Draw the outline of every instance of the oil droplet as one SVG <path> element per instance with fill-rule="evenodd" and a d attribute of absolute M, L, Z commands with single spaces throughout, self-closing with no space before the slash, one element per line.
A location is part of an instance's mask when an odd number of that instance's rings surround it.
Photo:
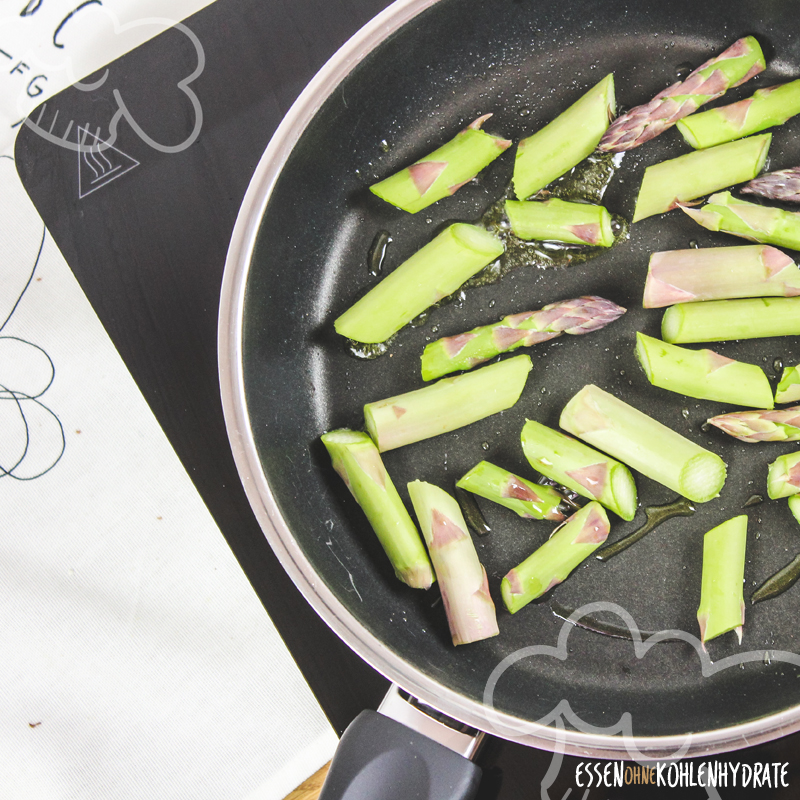
<path fill-rule="evenodd" d="M 388 231 L 380 230 L 376 235 L 369 249 L 367 258 L 368 272 L 371 276 L 376 277 L 382 272 L 383 265 L 388 245 L 392 240 Z"/>
<path fill-rule="evenodd" d="M 690 413 L 688 408 L 684 408 L 681 410 L 681 414 L 683 418 L 688 420 L 689 416 Z"/>
<path fill-rule="evenodd" d="M 684 497 L 670 504 L 659 506 L 650 506 L 645 509 L 647 521 L 642 527 L 618 541 L 600 548 L 597 552 L 595 557 L 599 560 L 605 562 L 637 542 L 663 522 L 675 516 L 690 516 L 695 513 L 695 508 L 689 500 Z"/>
<path fill-rule="evenodd" d="M 380 150 L 385 153 L 390 151 L 390 146 L 386 139 L 384 139 L 380 141 L 379 146 Z"/>
<path fill-rule="evenodd" d="M 771 665 L 773 658 L 773 653 L 769 650 L 765 650 L 763 658 L 763 665 Z"/>
<path fill-rule="evenodd" d="M 487 442 L 482 442 L 481 446 L 484 451 L 488 451 L 490 447 L 489 443 Z"/>
<path fill-rule="evenodd" d="M 676 66 L 675 73 L 676 77 L 680 80 L 682 80 L 688 76 L 693 70 L 693 65 L 688 62 L 682 62 Z"/>
<path fill-rule="evenodd" d="M 346 343 L 346 348 L 349 354 L 354 357 L 363 360 L 371 360 L 379 357 L 388 352 L 390 340 L 381 343 L 371 344 L 363 343 L 348 339 Z"/>
<path fill-rule="evenodd" d="M 493 308 L 495 305 L 496 301 L 493 299 L 491 300 L 490 300 L 488 304 L 489 308 Z"/>
<path fill-rule="evenodd" d="M 773 367 L 774 371 L 778 373 L 782 372 L 784 366 L 783 362 L 781 358 L 775 358 L 773 362 Z"/>
<path fill-rule="evenodd" d="M 698 241 L 693 239 L 694 240 L 690 240 L 689 245 L 690 248 L 695 249 L 699 249 L 699 243 Z"/>

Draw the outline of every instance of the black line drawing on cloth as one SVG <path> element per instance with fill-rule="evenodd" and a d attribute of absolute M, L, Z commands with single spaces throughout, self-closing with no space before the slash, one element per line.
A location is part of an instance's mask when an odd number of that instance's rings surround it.
<path fill-rule="evenodd" d="M 66 444 L 63 425 L 55 412 L 42 402 L 41 398 L 51 386 L 55 377 L 55 366 L 49 354 L 37 344 L 16 336 L 0 335 L 0 476 L 22 481 L 34 480 L 52 470 L 62 457 Z M 0 334 L 4 331 L 34 279 L 46 238 L 46 229 L 42 224 L 42 235 L 34 262 L 25 282 L 10 311 L 0 325 Z M 2 154 L 1 158 L 13 159 Z"/>

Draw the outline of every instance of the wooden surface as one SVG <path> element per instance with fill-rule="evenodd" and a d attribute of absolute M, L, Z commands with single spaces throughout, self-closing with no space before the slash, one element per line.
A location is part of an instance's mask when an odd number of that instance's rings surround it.
<path fill-rule="evenodd" d="M 287 796 L 284 800 L 317 800 L 331 763 L 329 762 L 321 768 Z"/>

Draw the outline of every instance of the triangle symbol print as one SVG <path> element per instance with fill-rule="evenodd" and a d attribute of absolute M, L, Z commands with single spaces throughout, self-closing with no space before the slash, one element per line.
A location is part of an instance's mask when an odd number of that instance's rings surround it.
<path fill-rule="evenodd" d="M 86 128 L 78 126 L 77 132 L 79 145 L 78 152 L 78 177 L 79 199 L 83 198 L 138 166 L 140 162 L 108 143 L 100 139 L 99 135 L 92 133 Z"/>

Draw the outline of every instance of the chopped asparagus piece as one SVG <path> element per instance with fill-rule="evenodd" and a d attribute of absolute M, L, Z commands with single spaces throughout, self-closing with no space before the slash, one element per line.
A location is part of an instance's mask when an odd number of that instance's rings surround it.
<path fill-rule="evenodd" d="M 702 208 L 690 208 L 682 206 L 682 210 L 704 228 L 714 231 L 720 231 L 741 237 L 752 241 L 800 250 L 800 213 L 754 204 L 734 198 L 729 192 L 721 192 L 711 196 Z"/>
<path fill-rule="evenodd" d="M 676 82 L 658 94 L 648 103 L 634 108 L 622 115 L 610 125 L 599 145 L 600 150 L 616 152 L 632 149 L 655 137 L 673 125 L 680 119 L 693 113 L 698 107 L 721 96 L 731 87 L 739 86 L 765 69 L 765 60 L 759 44 L 754 37 L 748 36 L 737 41 L 717 57 L 705 62 L 682 81 Z"/>
<path fill-rule="evenodd" d="M 374 343 L 382 342 L 432 305 L 456 291 L 464 282 L 503 253 L 505 248 L 498 239 L 483 229 L 463 223 L 456 223 L 447 228 L 383 279 L 334 322 L 335 329 L 341 335 L 359 342 Z"/>
<path fill-rule="evenodd" d="M 565 515 L 560 508 L 566 499 L 550 486 L 536 484 L 486 461 L 481 461 L 469 471 L 457 482 L 457 486 L 501 505 L 528 519 L 546 519 L 558 521 L 565 519 Z"/>
<path fill-rule="evenodd" d="M 651 255 L 644 293 L 643 307 L 656 308 L 677 303 L 766 296 L 800 296 L 800 271 L 791 258 L 776 248 L 763 245 L 692 249 L 657 252 Z"/>
<path fill-rule="evenodd" d="M 665 312 L 662 321 L 662 336 L 665 341 L 672 343 L 708 342 L 796 335 L 800 334 L 800 297 L 770 297 L 762 298 L 722 300 L 674 305 Z"/>
<path fill-rule="evenodd" d="M 756 365 L 735 361 L 708 349 L 696 351 L 666 343 L 638 332 L 637 336 L 636 355 L 651 384 L 690 397 L 747 406 L 773 407 L 772 389 L 764 371 Z"/>
<path fill-rule="evenodd" d="M 796 365 L 783 368 L 781 379 L 776 389 L 775 398 L 775 403 L 782 403 L 797 402 L 800 398 L 800 368 Z"/>
<path fill-rule="evenodd" d="M 697 614 L 702 643 L 735 629 L 741 644 L 745 608 L 743 594 L 744 571 L 747 530 L 747 515 L 740 515 L 724 522 L 706 533 L 704 537 L 701 598 Z"/>
<path fill-rule="evenodd" d="M 505 206 L 513 232 L 519 238 L 525 240 L 557 241 L 574 244 L 610 247 L 614 242 L 611 214 L 602 206 L 592 204 L 563 201 L 556 197 L 545 201 L 519 201 L 507 200 Z"/>
<path fill-rule="evenodd" d="M 422 376 L 425 381 L 459 370 L 467 370 L 497 355 L 525 346 L 530 346 L 559 336 L 563 333 L 575 335 L 587 333 L 600 329 L 625 313 L 625 309 L 600 297 L 588 296 L 549 304 L 540 310 L 509 315 L 496 324 L 479 327 L 468 332 L 440 339 L 426 345 L 422 355 Z"/>
<path fill-rule="evenodd" d="M 381 452 L 389 450 L 454 430 L 509 408 L 518 400 L 532 366 L 530 356 L 520 355 L 453 378 L 447 378 L 420 389 L 364 405 L 364 412 L 367 429 Z"/>
<path fill-rule="evenodd" d="M 771 140 L 771 134 L 763 134 L 703 150 L 692 152 L 647 168 L 638 194 L 633 223 L 651 216 L 669 211 L 687 202 L 719 190 L 754 178 L 762 169 L 766 160 Z"/>
<path fill-rule="evenodd" d="M 616 109 L 613 74 L 609 74 L 554 120 L 536 133 L 520 141 L 515 160 L 513 180 L 514 191 L 519 199 L 526 199 L 574 167 L 595 150 L 615 113 Z"/>
<path fill-rule="evenodd" d="M 800 79 L 780 85 L 759 89 L 750 97 L 729 105 L 694 114 L 678 122 L 677 125 L 686 142 L 695 149 L 707 148 L 748 136 L 774 126 L 781 125 L 800 112 Z"/>
<path fill-rule="evenodd" d="M 794 167 L 759 176 L 748 183 L 740 189 L 741 192 L 763 196 L 768 199 L 792 202 L 800 202 L 800 167 Z"/>
<path fill-rule="evenodd" d="M 501 590 L 505 605 L 512 614 L 565 580 L 568 575 L 606 540 L 610 527 L 605 511 L 598 501 L 592 501 L 574 514 L 540 547 L 524 561 L 513 569 L 502 579 Z"/>
<path fill-rule="evenodd" d="M 650 478 L 695 502 L 706 502 L 717 496 L 725 482 L 726 468 L 722 459 L 624 402 L 593 385 L 587 385 L 570 400 L 562 412 L 560 420 L 561 427 L 616 458 Z"/>
<path fill-rule="evenodd" d="M 794 495 L 788 498 L 788 503 L 789 509 L 796 521 L 800 524 L 800 495 Z"/>
<path fill-rule="evenodd" d="M 371 186 L 370 190 L 380 198 L 410 213 L 415 213 L 443 198 L 453 194 L 508 148 L 513 142 L 487 133 L 480 128 L 492 114 L 487 114 L 480 117 L 459 133 L 452 140 L 412 165 Z"/>
<path fill-rule="evenodd" d="M 732 436 L 746 442 L 779 441 L 795 441 L 800 440 L 800 405 L 777 410 L 752 410 L 740 412 L 734 412 L 716 416 L 707 420 L 708 423 L 717 427 Z"/>
<path fill-rule="evenodd" d="M 384 466 L 377 448 L 366 433 L 344 429 L 327 432 L 321 438 L 331 458 L 334 469 L 342 478 L 355 499 L 366 515 L 394 568 L 397 577 L 411 587 L 427 589 L 434 580 L 431 564 L 419 534 L 395 488 Z"/>
<path fill-rule="evenodd" d="M 408 484 L 409 494 L 429 551 L 439 585 L 454 645 L 466 644 L 494 636 L 499 633 L 494 604 L 490 595 L 486 571 L 480 562 L 457 502 L 448 493 L 436 486 L 418 480 Z"/>
<path fill-rule="evenodd" d="M 573 438 L 529 419 L 522 430 L 521 439 L 524 454 L 533 468 L 547 477 L 589 499 L 596 500 L 625 520 L 633 520 L 637 507 L 637 492 L 633 477 L 625 465 Z"/>
<path fill-rule="evenodd" d="M 791 496 L 800 493 L 800 451 L 780 456 L 769 465 L 767 482 L 768 496 L 772 499 Z"/>

